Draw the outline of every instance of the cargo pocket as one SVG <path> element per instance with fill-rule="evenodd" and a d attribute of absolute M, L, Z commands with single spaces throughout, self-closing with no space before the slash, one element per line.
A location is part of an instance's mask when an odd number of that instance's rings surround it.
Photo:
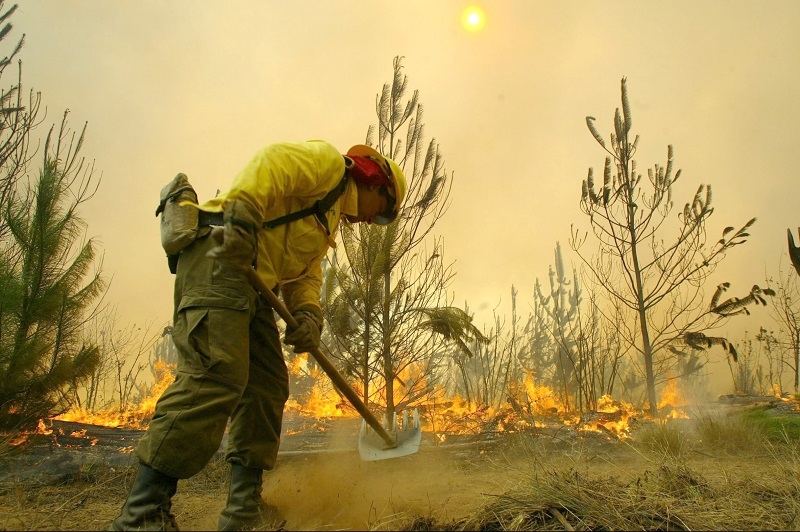
<path fill-rule="evenodd" d="M 176 314 L 175 331 L 175 341 L 183 355 L 184 371 L 192 373 L 203 373 L 208 377 L 227 384 L 243 388 L 247 380 L 249 357 L 249 310 L 248 297 L 236 291 L 210 287 L 201 294 L 186 294 L 182 297 Z"/>

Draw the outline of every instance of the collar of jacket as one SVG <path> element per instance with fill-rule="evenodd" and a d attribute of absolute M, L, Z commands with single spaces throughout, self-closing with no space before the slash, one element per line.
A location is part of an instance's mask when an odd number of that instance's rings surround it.
<path fill-rule="evenodd" d="M 358 215 L 358 193 L 355 181 L 356 180 L 350 179 L 347 184 L 346 188 L 341 198 L 341 205 L 340 212 L 342 216 L 352 216 L 354 217 Z"/>

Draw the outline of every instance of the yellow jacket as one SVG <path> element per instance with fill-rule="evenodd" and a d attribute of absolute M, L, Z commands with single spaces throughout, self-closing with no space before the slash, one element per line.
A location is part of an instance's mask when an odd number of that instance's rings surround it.
<path fill-rule="evenodd" d="M 242 200 L 257 210 L 265 222 L 311 206 L 339 183 L 345 173 L 345 162 L 342 154 L 326 141 L 309 141 L 298 143 L 281 143 L 268 146 L 259 151 L 246 167 L 236 176 L 230 189 L 199 207 L 204 211 L 221 212 L 228 200 Z M 333 239 L 342 214 L 357 215 L 357 191 L 354 182 L 350 180 L 343 194 L 326 215 L 332 236 L 327 235 L 323 226 L 313 215 L 270 229 L 261 228 L 258 233 L 257 271 L 268 287 L 279 286 L 288 309 L 292 311 L 303 305 L 320 306 L 319 300 L 322 278 L 321 263 L 329 248 L 336 245 Z"/>

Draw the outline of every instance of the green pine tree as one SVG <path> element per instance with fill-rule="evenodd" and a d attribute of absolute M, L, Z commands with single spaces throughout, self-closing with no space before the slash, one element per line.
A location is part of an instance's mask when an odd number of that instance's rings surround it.
<path fill-rule="evenodd" d="M 8 236 L 3 239 L 0 260 L 0 317 L 0 429 L 25 429 L 35 425 L 38 419 L 60 413 L 69 407 L 74 397 L 70 392 L 92 373 L 99 362 L 99 347 L 83 342 L 82 329 L 91 309 L 107 287 L 98 264 L 97 248 L 94 239 L 83 240 L 86 226 L 77 209 L 92 197 L 96 189 L 93 179 L 93 169 L 80 155 L 85 129 L 77 137 L 68 130 L 66 112 L 56 138 L 52 127 L 45 143 L 39 176 L 22 191 L 18 186 L 2 213 Z"/>

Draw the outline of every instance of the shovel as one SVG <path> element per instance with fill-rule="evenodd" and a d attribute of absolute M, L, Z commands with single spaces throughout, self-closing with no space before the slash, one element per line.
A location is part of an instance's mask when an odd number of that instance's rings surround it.
<path fill-rule="evenodd" d="M 360 430 L 358 448 L 362 460 L 373 461 L 409 455 L 418 452 L 421 439 L 421 429 L 418 411 L 414 409 L 413 420 L 409 420 L 408 411 L 404 412 L 402 430 L 398 429 L 396 412 L 393 416 L 390 427 L 391 433 L 380 423 L 332 363 L 317 347 L 309 352 L 338 389 L 348 400 L 363 418 L 362 426 Z M 248 278 L 258 292 L 262 294 L 285 322 L 292 327 L 297 327 L 297 322 L 275 293 L 266 286 L 255 270 L 247 268 Z"/>

